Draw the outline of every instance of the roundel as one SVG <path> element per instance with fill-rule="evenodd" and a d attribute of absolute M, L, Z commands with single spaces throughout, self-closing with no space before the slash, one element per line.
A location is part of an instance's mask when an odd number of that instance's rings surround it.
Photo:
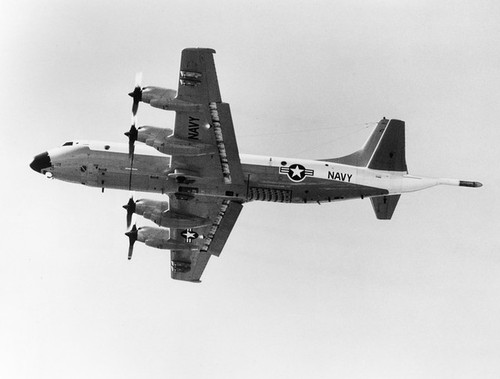
<path fill-rule="evenodd" d="M 199 235 L 191 229 L 187 229 L 181 232 L 181 236 L 184 237 L 185 241 L 189 243 L 191 243 L 193 239 L 197 239 Z"/>
<path fill-rule="evenodd" d="M 288 172 L 288 176 L 292 181 L 297 182 L 303 181 L 306 175 L 306 171 L 305 167 L 299 164 L 293 164 L 289 166 Z"/>

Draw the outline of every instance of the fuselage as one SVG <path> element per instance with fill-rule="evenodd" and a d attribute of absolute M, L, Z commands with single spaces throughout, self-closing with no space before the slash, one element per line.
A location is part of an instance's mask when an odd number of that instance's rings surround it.
<path fill-rule="evenodd" d="M 30 167 L 54 179 L 81 184 L 92 187 L 151 192 L 166 194 L 185 192 L 210 196 L 226 197 L 244 202 L 253 200 L 292 203 L 327 202 L 407 192 L 421 189 L 439 184 L 436 179 L 421 178 L 407 175 L 406 172 L 382 171 L 318 160 L 311 160 L 241 154 L 240 159 L 245 179 L 244 185 L 232 186 L 211 185 L 209 181 L 202 185 L 195 183 L 182 183 L 168 176 L 174 169 L 169 156 L 159 152 L 152 147 L 136 143 L 132 168 L 128 150 L 128 144 L 94 141 L 74 141 L 37 156 Z"/>

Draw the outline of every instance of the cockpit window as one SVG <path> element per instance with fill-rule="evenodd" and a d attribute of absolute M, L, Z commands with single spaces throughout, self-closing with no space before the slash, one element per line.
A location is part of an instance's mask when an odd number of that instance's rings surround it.
<path fill-rule="evenodd" d="M 73 142 L 66 142 L 62 145 L 65 146 L 72 146 L 73 144 Z"/>

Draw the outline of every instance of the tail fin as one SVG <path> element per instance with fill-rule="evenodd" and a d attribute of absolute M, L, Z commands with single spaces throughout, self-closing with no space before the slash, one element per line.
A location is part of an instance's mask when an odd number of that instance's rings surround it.
<path fill-rule="evenodd" d="M 328 159 L 327 161 L 361 167 L 366 167 L 371 169 L 392 171 L 407 172 L 407 168 L 405 156 L 405 125 L 404 121 L 383 118 L 379 123 L 363 147 L 363 148 L 349 155 L 340 158 Z"/>

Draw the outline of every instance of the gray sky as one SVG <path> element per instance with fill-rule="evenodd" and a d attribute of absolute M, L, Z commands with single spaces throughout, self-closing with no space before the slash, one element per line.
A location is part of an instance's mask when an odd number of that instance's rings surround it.
<path fill-rule="evenodd" d="M 162 378 L 166 377 L 271 378 L 497 378 L 500 374 L 500 315 L 499 162 L 500 6 L 497 1 L 272 1 L 139 1 L 14 1 L 0 3 L 3 130 L 0 146 L 3 165 L 0 284 L 0 376 L 7 378 Z M 240 152 L 304 158 L 332 158 L 358 149 L 372 130 L 364 126 L 385 117 L 405 119 L 409 173 L 482 181 L 483 189 L 440 187 L 402 197 L 391 222 L 376 221 L 369 200 L 310 206 L 257 203 L 246 204 L 221 257 L 212 259 L 199 286 L 170 280 L 168 253 L 137 244 L 132 262 L 126 260 L 125 213 L 121 207 L 128 199 L 127 191 L 105 191 L 45 179 L 27 167 L 34 155 L 74 138 L 125 141 L 123 134 L 129 127 L 131 100 L 128 96 L 136 71 L 144 72 L 144 83 L 176 88 L 180 55 L 183 47 L 211 47 L 217 50 L 216 61 L 223 99 L 231 104 Z M 171 127 L 174 115 L 141 105 L 139 123 Z"/>

